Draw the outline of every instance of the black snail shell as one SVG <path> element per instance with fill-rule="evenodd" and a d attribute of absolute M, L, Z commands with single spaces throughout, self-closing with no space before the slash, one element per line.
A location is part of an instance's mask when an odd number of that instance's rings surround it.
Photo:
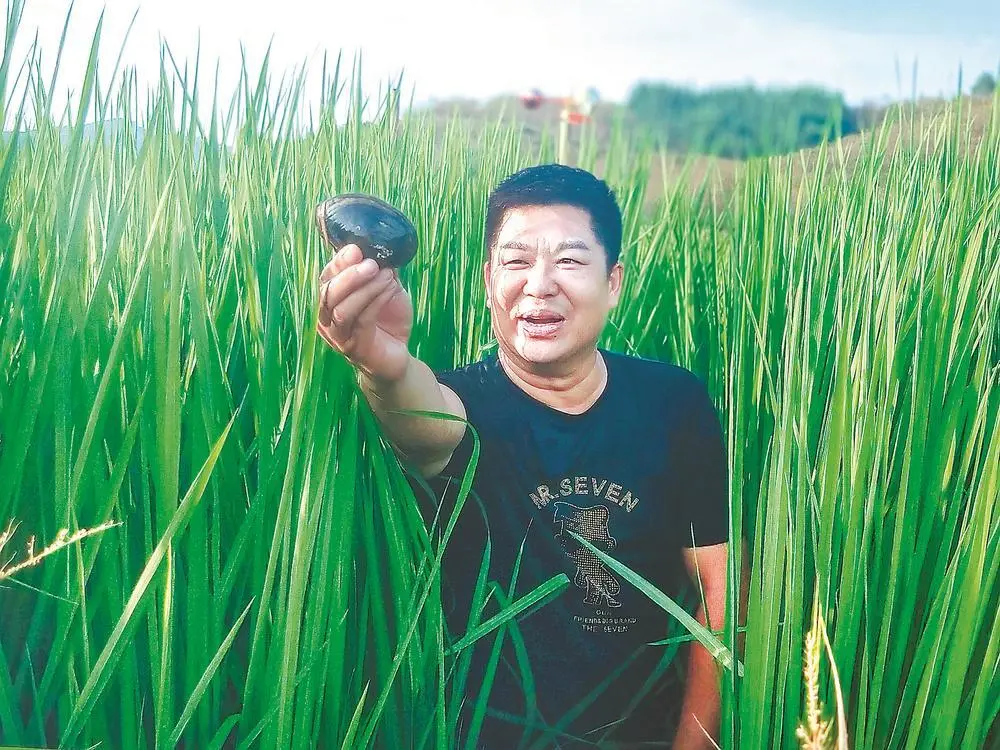
<path fill-rule="evenodd" d="M 405 215 L 389 203 L 370 195 L 358 193 L 346 193 L 323 201 L 316 209 L 316 220 L 325 241 L 337 251 L 348 244 L 357 244 L 366 258 L 373 258 L 381 268 L 390 267 L 399 268 L 415 258 L 418 242 L 415 228 Z"/>

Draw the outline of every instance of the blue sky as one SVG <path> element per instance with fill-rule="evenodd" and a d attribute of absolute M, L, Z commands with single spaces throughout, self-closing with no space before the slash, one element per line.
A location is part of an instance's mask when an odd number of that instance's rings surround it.
<path fill-rule="evenodd" d="M 849 102 L 878 101 L 910 95 L 912 69 L 916 61 L 918 93 L 930 96 L 955 93 L 960 65 L 964 67 L 965 88 L 979 72 L 1000 68 L 1000 0 L 892 0 L 842 0 L 837 4 L 786 0 L 625 0 L 615 4 L 593 0 L 511 0 L 483 3 L 466 0 L 373 0 L 283 0 L 258 3 L 253 0 L 106 0 L 76 0 L 58 90 L 78 89 L 97 16 L 105 7 L 105 31 L 100 66 L 108 77 L 135 10 L 139 12 L 125 47 L 124 64 L 135 67 L 142 85 L 155 80 L 159 65 L 159 41 L 163 37 L 180 58 L 193 61 L 200 31 L 202 72 L 210 75 L 219 61 L 221 91 L 234 91 L 243 43 L 251 69 L 256 71 L 273 36 L 272 69 L 276 81 L 282 72 L 304 63 L 316 81 L 324 52 L 363 53 L 368 89 L 401 72 L 418 102 L 455 96 L 480 98 L 538 87 L 549 94 L 564 94 L 593 85 L 605 99 L 623 100 L 637 80 L 660 80 L 699 87 L 729 84 L 775 85 L 818 84 L 843 92 Z M 45 54 L 44 69 L 51 67 L 68 4 L 66 0 L 27 0 L 19 43 L 23 50 L 37 32 Z"/>
<path fill-rule="evenodd" d="M 991 29 L 995 44 L 1000 36 L 1000 3 L 995 0 L 864 0 L 841 0 L 835 3 L 805 2 L 793 0 L 745 0 L 745 5 L 761 10 L 776 12 L 798 20 L 816 23 L 831 29 L 840 29 L 859 32 L 925 34 L 937 36 L 954 35 L 971 39 Z"/>

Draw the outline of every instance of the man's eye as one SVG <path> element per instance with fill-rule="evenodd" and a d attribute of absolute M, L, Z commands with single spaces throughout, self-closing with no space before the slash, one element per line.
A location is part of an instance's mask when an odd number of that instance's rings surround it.
<path fill-rule="evenodd" d="M 560 263 L 573 264 L 578 264 L 581 262 L 574 258 L 565 257 L 559 260 Z"/>
<path fill-rule="evenodd" d="M 516 266 L 520 267 L 526 265 L 526 261 L 522 259 L 508 259 L 502 264 L 506 267 Z"/>

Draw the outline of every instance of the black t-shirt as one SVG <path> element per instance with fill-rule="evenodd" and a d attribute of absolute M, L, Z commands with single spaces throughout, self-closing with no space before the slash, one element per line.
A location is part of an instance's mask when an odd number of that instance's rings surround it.
<path fill-rule="evenodd" d="M 469 366 L 437 373 L 438 379 L 459 394 L 481 441 L 473 487 L 445 553 L 443 573 L 446 614 L 453 634 L 464 635 L 488 530 L 491 543 L 489 577 L 508 595 L 516 558 L 522 554 L 513 600 L 562 571 L 571 581 L 556 597 L 517 621 L 531 668 L 538 711 L 529 721 L 553 724 L 625 665 L 624 671 L 568 725 L 568 734 L 596 738 L 584 733 L 621 720 L 664 654 L 664 647 L 644 645 L 679 632 L 676 621 L 567 532 L 572 531 L 632 569 L 673 598 L 689 583 L 680 552 L 684 546 L 717 544 L 728 540 L 728 480 L 725 448 L 718 414 L 702 381 L 680 366 L 603 350 L 608 382 L 600 397 L 585 413 L 574 415 L 554 409 L 529 396 L 511 381 L 494 353 Z M 675 685 L 666 690 L 667 677 L 661 677 L 615 737 L 668 741 L 664 727 L 681 696 Z M 526 718 L 517 649 L 508 635 L 490 696 L 490 711 Z M 444 523 L 471 455 L 473 436 L 468 430 L 447 467 L 431 482 Z M 484 723 L 478 747 L 515 749 L 525 727 L 492 714 Z M 476 643 L 465 716 L 470 718 L 496 632 Z M 578 747 L 565 734 L 557 740 L 560 747 Z M 480 620 L 498 611 L 493 601 Z"/>

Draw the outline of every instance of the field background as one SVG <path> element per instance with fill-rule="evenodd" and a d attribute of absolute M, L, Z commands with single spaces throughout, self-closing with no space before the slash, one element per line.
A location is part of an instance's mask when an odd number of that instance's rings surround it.
<path fill-rule="evenodd" d="M 422 250 L 403 275 L 417 307 L 413 351 L 437 368 L 473 361 L 490 343 L 479 273 L 485 195 L 501 177 L 521 166 L 554 158 L 554 144 L 491 117 L 475 123 L 429 111 L 401 117 L 401 91 L 367 101 L 351 68 L 330 66 L 322 86 L 327 105 L 311 126 L 292 115 L 300 89 L 253 70 L 209 112 L 191 108 L 211 78 L 165 58 L 162 85 L 148 97 L 125 72 L 80 71 L 81 108 L 45 120 L 53 88 L 28 60 L 11 60 L 9 28 L 0 83 L 8 123 L 0 167 L 0 519 L 13 519 L 0 547 L 16 563 L 67 531 L 115 525 L 69 543 L 0 583 L 0 743 L 60 747 L 449 747 L 457 701 L 476 698 L 437 606 L 438 565 L 451 519 L 425 530 L 408 484 L 356 390 L 350 371 L 314 334 L 317 276 L 326 256 L 310 218 L 317 201 L 334 193 L 361 189 L 387 198 L 415 220 Z M 805 152 L 724 164 L 724 181 L 672 179 L 675 157 L 650 149 L 620 128 L 604 139 L 585 135 L 573 159 L 610 180 L 624 207 L 626 287 L 603 343 L 615 349 L 682 363 L 704 377 L 722 413 L 731 455 L 733 533 L 752 570 L 745 650 L 733 662 L 734 628 L 717 634 L 725 703 L 723 747 L 797 747 L 797 728 L 830 720 L 842 746 L 862 748 L 998 748 L 1000 636 L 1000 108 L 997 100 L 958 100 L 929 115 L 902 108 L 876 129 Z M 565 580 L 527 593 L 505 581 L 489 582 L 497 601 L 525 606 L 561 592 Z M 481 638 L 516 637 L 516 621 L 502 616 L 476 634 Z M 671 650 L 692 637 L 675 621 Z M 10 96 L 22 74 L 24 98 Z"/>

